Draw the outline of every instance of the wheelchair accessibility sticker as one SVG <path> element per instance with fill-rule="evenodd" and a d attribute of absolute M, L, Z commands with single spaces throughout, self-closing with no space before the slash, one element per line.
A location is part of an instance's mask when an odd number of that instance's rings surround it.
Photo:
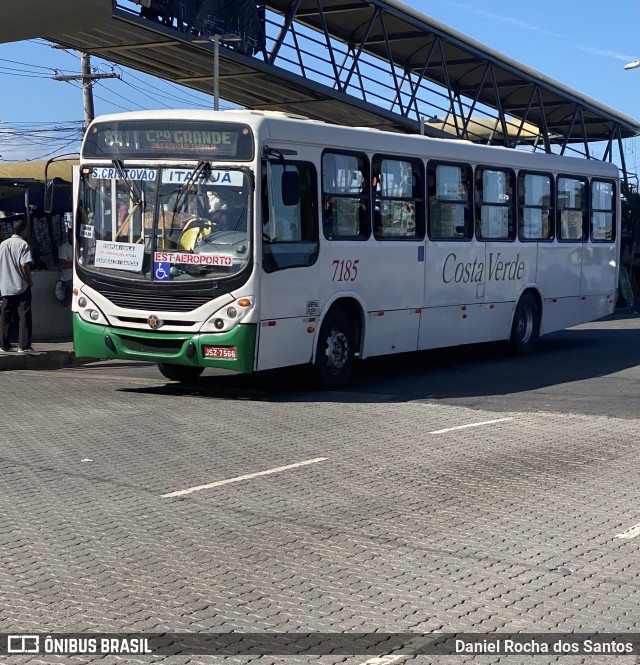
<path fill-rule="evenodd" d="M 170 279 L 170 263 L 163 261 L 155 261 L 154 264 L 154 280 L 159 281 L 165 281 Z"/>

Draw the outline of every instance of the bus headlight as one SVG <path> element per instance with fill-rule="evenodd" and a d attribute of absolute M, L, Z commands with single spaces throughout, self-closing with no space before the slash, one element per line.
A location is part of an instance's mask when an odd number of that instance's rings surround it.
<path fill-rule="evenodd" d="M 83 295 L 77 300 L 78 308 L 78 314 L 82 319 L 91 323 L 97 323 L 106 325 L 110 324 L 99 308 L 90 299 Z"/>
<path fill-rule="evenodd" d="M 244 297 L 228 305 L 226 305 L 221 309 L 215 313 L 202 325 L 202 332 L 226 332 L 232 329 L 245 318 L 252 310 L 254 306 L 254 299 L 251 297 Z"/>

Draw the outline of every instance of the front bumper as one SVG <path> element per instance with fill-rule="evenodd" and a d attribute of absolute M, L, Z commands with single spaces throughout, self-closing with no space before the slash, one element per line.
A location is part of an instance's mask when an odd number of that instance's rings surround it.
<path fill-rule="evenodd" d="M 224 333 L 202 333 L 192 334 L 149 332 L 88 323 L 75 312 L 73 318 L 74 344 L 75 356 L 80 357 L 103 359 L 122 359 L 192 366 L 220 368 L 246 373 L 253 372 L 256 353 L 257 326 L 253 324 L 240 324 L 231 331 Z M 236 359 L 204 357 L 203 345 L 210 345 L 236 348 Z"/>

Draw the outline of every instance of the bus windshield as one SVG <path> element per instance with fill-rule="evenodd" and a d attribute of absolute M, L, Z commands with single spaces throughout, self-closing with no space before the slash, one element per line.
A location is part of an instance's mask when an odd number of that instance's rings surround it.
<path fill-rule="evenodd" d="M 77 215 L 77 262 L 82 268 L 131 280 L 170 282 L 222 277 L 240 272 L 247 264 L 251 255 L 251 223 L 252 181 L 245 169 L 223 168 L 213 170 L 208 162 L 202 162 L 195 168 L 128 166 L 115 162 L 110 165 L 81 168 Z"/>

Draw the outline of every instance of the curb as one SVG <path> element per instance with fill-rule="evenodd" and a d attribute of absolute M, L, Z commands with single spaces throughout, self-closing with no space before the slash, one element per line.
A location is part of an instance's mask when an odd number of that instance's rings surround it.
<path fill-rule="evenodd" d="M 41 355 L 18 355 L 17 353 L 8 355 L 4 355 L 0 357 L 0 372 L 14 370 L 54 370 L 66 367 L 82 365 L 93 361 L 96 359 L 86 358 L 76 358 L 74 351 L 66 351 L 53 350 L 41 352 Z"/>

